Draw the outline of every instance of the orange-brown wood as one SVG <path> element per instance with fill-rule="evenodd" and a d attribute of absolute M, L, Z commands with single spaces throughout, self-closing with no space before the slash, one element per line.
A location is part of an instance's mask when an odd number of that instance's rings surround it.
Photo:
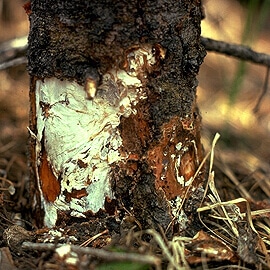
<path fill-rule="evenodd" d="M 51 166 L 48 161 L 47 158 L 47 154 L 45 150 L 43 148 L 39 170 L 39 175 L 41 188 L 44 198 L 49 202 L 54 202 L 57 197 L 60 193 L 60 183 L 53 173 Z"/>

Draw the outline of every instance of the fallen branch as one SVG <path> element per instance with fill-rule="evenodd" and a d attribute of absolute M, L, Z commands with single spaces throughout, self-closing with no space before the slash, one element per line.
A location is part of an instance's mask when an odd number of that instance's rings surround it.
<path fill-rule="evenodd" d="M 70 245 L 72 251 L 78 254 L 90 255 L 107 261 L 130 261 L 145 264 L 154 265 L 158 270 L 161 263 L 161 261 L 158 257 L 150 255 L 146 255 L 134 253 L 115 252 L 111 252 L 103 249 L 99 249 L 87 247 L 82 247 L 74 245 Z M 63 245 L 57 245 L 50 243 L 41 243 L 23 242 L 22 244 L 22 248 L 26 250 L 47 251 L 45 250 L 54 251 Z"/>
<path fill-rule="evenodd" d="M 207 51 L 212 51 L 241 59 L 242 60 L 249 61 L 258 64 L 264 65 L 268 67 L 270 67 L 270 55 L 262 53 L 259 53 L 251 49 L 250 47 L 242 45 L 237 44 L 233 44 L 208 38 L 201 37 L 201 42 L 205 47 Z"/>

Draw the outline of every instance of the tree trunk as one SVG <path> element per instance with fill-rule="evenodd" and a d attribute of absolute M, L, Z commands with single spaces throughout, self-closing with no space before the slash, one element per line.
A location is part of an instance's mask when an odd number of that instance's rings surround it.
<path fill-rule="evenodd" d="M 29 38 L 29 72 L 31 76 L 30 99 L 31 104 L 30 121 L 31 136 L 30 147 L 30 163 L 32 170 L 31 192 L 35 219 L 39 225 L 53 226 L 71 218 L 85 218 L 90 216 L 113 215 L 121 217 L 125 214 L 132 215 L 143 228 L 160 226 L 170 234 L 175 231 L 184 230 L 188 224 L 192 222 L 204 178 L 203 169 L 198 170 L 202 157 L 202 147 L 200 139 L 200 127 L 201 119 L 196 106 L 196 75 L 206 53 L 200 42 L 201 4 L 199 0 L 161 0 L 157 1 L 83 0 L 32 0 L 29 12 L 31 27 Z"/>

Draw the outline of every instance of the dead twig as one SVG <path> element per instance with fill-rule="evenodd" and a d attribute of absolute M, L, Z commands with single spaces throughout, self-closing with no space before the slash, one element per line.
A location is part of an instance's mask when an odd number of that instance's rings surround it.
<path fill-rule="evenodd" d="M 157 257 L 156 256 L 139 254 L 133 253 L 113 252 L 102 249 L 99 249 L 87 247 L 82 247 L 74 245 L 70 245 L 72 251 L 78 254 L 89 255 L 108 261 L 130 261 L 145 264 L 155 265 L 156 269 L 160 269 L 161 260 Z M 51 251 L 55 251 L 55 249 L 60 247 L 64 245 L 57 245 L 50 243 L 41 243 L 23 242 L 22 244 L 22 248 L 26 250 Z"/>
<path fill-rule="evenodd" d="M 242 60 L 249 61 L 258 64 L 264 65 L 268 67 L 270 67 L 270 55 L 262 53 L 259 53 L 251 49 L 250 47 L 242 45 L 229 43 L 227 42 L 214 40 L 209 38 L 201 37 L 201 40 L 202 46 L 203 44 L 207 51 L 212 51 L 220 53 L 238 58 Z"/>

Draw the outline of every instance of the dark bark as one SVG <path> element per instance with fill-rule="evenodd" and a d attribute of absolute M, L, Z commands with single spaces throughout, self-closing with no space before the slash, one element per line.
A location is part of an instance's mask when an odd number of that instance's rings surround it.
<path fill-rule="evenodd" d="M 197 73 L 205 55 L 205 50 L 200 41 L 201 2 L 197 0 L 174 1 L 170 0 L 148 1 L 100 1 L 76 0 L 72 1 L 48 0 L 31 0 L 29 47 L 28 55 L 29 63 L 29 72 L 32 78 L 30 94 L 32 96 L 31 129 L 37 135 L 34 94 L 36 90 L 35 81 L 47 78 L 57 78 L 61 80 L 74 80 L 83 85 L 89 81 L 97 85 L 97 92 L 101 91 L 99 88 L 103 81 L 103 75 L 115 68 L 125 69 L 129 56 L 139 48 L 144 50 L 150 46 L 156 62 L 151 66 L 144 57 L 145 62 L 138 76 L 143 86 L 143 90 L 147 97 L 139 101 L 134 107 L 137 112 L 121 119 L 119 129 L 123 143 L 120 150 L 122 154 L 128 155 L 128 159 L 111 164 L 111 187 L 114 193 L 113 203 L 120 209 L 126 209 L 133 214 L 143 227 L 161 227 L 165 230 L 169 227 L 169 233 L 178 228 L 187 227 L 174 221 L 178 218 L 172 212 L 177 198 L 185 199 L 189 202 L 195 199 L 194 195 L 203 184 L 203 171 L 199 172 L 191 187 L 177 181 L 181 175 L 186 183 L 195 173 L 202 159 L 202 146 L 200 140 L 200 128 L 201 120 L 196 104 Z M 197 202 L 186 210 L 188 222 L 192 222 Z M 44 167 L 49 168 L 47 159 L 45 166 L 41 159 L 41 165 L 37 164 L 38 169 L 32 170 L 39 174 Z M 103 210 L 112 213 L 109 206 L 112 198 L 107 199 Z M 57 190 L 51 198 L 44 196 L 51 204 L 59 194 Z M 113 87 L 110 96 L 106 97 L 111 103 L 115 102 L 112 96 Z M 35 196 L 39 197 L 38 185 L 36 183 L 36 192 Z M 43 144 L 42 157 L 47 156 Z M 33 149 L 32 161 L 37 158 Z M 95 96 L 90 90 L 89 99 Z M 58 175 L 59 186 L 62 181 Z M 47 193 L 41 186 L 41 192 Z M 58 212 L 58 221 L 62 218 Z M 70 193 L 70 198 L 76 194 Z M 33 148 L 36 142 L 32 141 Z"/>

